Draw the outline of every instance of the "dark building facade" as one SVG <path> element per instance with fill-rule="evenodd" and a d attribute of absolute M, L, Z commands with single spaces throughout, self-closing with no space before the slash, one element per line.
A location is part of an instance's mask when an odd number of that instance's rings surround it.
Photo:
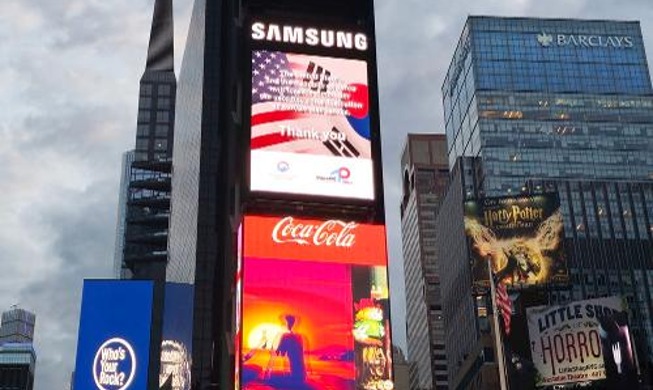
<path fill-rule="evenodd" d="M 150 356 L 157 357 L 150 362 L 148 369 L 149 382 L 152 389 L 158 385 L 159 367 L 166 268 L 168 257 L 167 247 L 170 210 L 172 165 L 176 96 L 176 77 L 174 71 L 174 40 L 172 0 L 155 0 L 145 70 L 140 80 L 135 145 L 134 150 L 126 152 L 123 156 L 114 260 L 114 274 L 119 279 L 155 280 Z"/>
<path fill-rule="evenodd" d="M 528 193 L 557 192 L 561 200 L 571 287 L 548 292 L 548 299 L 551 304 L 618 294 L 628 302 L 631 327 L 646 382 L 652 359 L 653 333 L 651 327 L 651 271 L 653 264 L 651 217 L 653 213 L 653 93 L 639 22 L 482 17 L 469 17 L 464 28 L 442 88 L 448 146 L 449 163 L 452 168 L 460 156 L 478 157 L 478 179 L 472 187 L 459 187 L 449 190 L 466 200 L 481 196 L 502 196 Z M 463 363 L 481 357 L 482 348 L 474 348 L 454 334 L 461 323 L 446 317 L 461 313 L 455 307 L 461 303 L 450 301 L 451 307 L 444 307 L 447 332 L 455 340 L 447 345 L 452 359 L 460 359 L 461 366 L 450 366 L 449 379 L 460 378 L 463 366 L 469 375 L 480 367 Z M 468 257 L 461 252 L 452 262 L 466 262 Z M 481 339 L 480 322 L 476 320 L 477 338 Z M 450 249 L 451 242 L 445 242 L 442 251 Z M 453 277 L 463 277 L 462 268 Z M 477 310 L 482 304 L 473 302 Z M 443 287 L 444 301 L 448 294 Z"/>
<path fill-rule="evenodd" d="M 176 90 L 176 80 L 174 72 L 172 0 L 157 0 L 155 4 L 145 71 L 140 82 L 139 100 L 135 147 L 133 158 L 128 158 L 129 168 L 123 168 L 129 175 L 127 190 L 124 229 L 122 267 L 136 278 L 149 277 L 154 267 L 164 270 L 167 257 L 167 245 L 171 182 L 172 151 Z"/>
<path fill-rule="evenodd" d="M 32 390 L 34 386 L 34 380 L 36 360 L 36 354 L 31 343 L 7 343 L 0 346 L 0 389 L 5 390 Z"/>
<path fill-rule="evenodd" d="M 408 357 L 410 368 L 410 388 L 415 389 L 434 389 L 447 388 L 447 375 L 442 308 L 440 289 L 441 277 L 435 252 L 435 220 L 441 199 L 449 179 L 449 173 L 446 155 L 446 139 L 444 135 L 431 135 L 409 134 L 402 156 L 403 182 L 403 195 L 401 207 L 402 227 L 402 240 L 406 294 L 406 318 Z"/>
<path fill-rule="evenodd" d="M 384 213 L 375 206 L 346 208 L 333 204 L 269 197 L 262 200 L 247 193 L 248 120 L 249 72 L 251 55 L 245 48 L 249 33 L 247 22 L 252 17 L 283 18 L 317 14 L 326 23 L 361 25 L 373 32 L 372 2 L 361 2 L 354 5 L 344 1 L 325 2 L 321 1 L 217 1 L 195 0 L 193 8 L 187 42 L 179 78 L 175 124 L 170 230 L 168 248 L 167 280 L 194 285 L 193 311 L 192 376 L 193 389 L 226 389 L 234 387 L 237 290 L 236 286 L 238 230 L 246 207 L 249 213 L 292 213 L 343 216 L 361 209 L 357 217 L 366 216 L 372 219 Z M 377 200 L 382 204 L 382 195 Z"/>

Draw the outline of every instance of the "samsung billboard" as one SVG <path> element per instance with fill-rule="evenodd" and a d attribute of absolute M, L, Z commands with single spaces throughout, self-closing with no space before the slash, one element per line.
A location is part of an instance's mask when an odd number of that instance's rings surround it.
<path fill-rule="evenodd" d="M 153 281 L 85 280 L 84 282 L 77 351 L 74 384 L 75 389 L 96 390 L 143 390 L 147 389 L 150 345 L 150 333 L 152 317 Z"/>
<path fill-rule="evenodd" d="M 366 389 L 393 389 L 387 270 L 387 255 L 385 247 L 385 229 L 382 225 L 364 224 L 348 221 L 321 219 L 308 219 L 291 216 L 281 217 L 247 216 L 243 226 L 242 329 L 239 342 L 239 383 L 236 388 L 247 389 L 271 388 L 280 389 L 324 389 L 343 390 Z"/>
<path fill-rule="evenodd" d="M 251 95 L 250 104 L 249 175 L 250 192 L 278 195 L 347 199 L 371 202 L 375 200 L 374 130 L 372 120 L 371 93 L 375 93 L 370 84 L 370 42 L 367 35 L 361 31 L 283 23 L 271 23 L 254 20 L 250 24 Z"/>

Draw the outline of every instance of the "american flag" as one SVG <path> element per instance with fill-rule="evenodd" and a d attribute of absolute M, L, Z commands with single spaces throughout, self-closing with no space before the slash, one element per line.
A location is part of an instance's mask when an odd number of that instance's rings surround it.
<path fill-rule="evenodd" d="M 321 57 L 293 54 L 274 51 L 257 50 L 252 53 L 252 110 L 251 123 L 252 129 L 251 148 L 300 153 L 310 153 L 349 157 L 361 157 L 360 145 L 354 145 L 350 139 L 358 136 L 344 115 L 330 115 L 310 113 L 296 106 L 311 106 L 310 99 L 328 91 L 330 80 L 333 80 L 332 71 L 317 63 Z M 320 140 L 293 137 L 280 132 L 282 126 L 306 129 L 320 129 L 321 132 L 330 131 L 334 134 L 345 134 L 345 140 L 336 139 Z M 287 82 L 302 82 L 301 87 Z M 350 60 L 342 60 L 345 67 Z M 291 99 L 293 103 L 287 103 L 285 99 Z M 345 69 L 339 69 L 341 74 Z"/>
<path fill-rule="evenodd" d="M 495 281 L 496 289 L 495 287 L 496 295 L 496 304 L 501 315 L 503 319 L 504 327 L 506 335 L 509 335 L 511 330 L 512 303 L 512 302 L 508 294 L 506 284 L 500 281 Z"/>

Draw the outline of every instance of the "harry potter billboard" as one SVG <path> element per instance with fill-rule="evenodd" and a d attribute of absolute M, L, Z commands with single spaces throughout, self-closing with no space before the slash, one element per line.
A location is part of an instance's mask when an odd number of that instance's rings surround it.
<path fill-rule="evenodd" d="M 486 198 L 466 202 L 464 206 L 465 210 L 465 228 L 472 259 L 472 275 L 475 289 L 482 291 L 489 288 L 488 269 L 488 261 L 497 281 L 516 288 L 551 283 L 560 284 L 568 282 L 568 273 L 564 249 L 564 238 L 563 223 L 558 194 L 539 194 L 529 196 Z"/>

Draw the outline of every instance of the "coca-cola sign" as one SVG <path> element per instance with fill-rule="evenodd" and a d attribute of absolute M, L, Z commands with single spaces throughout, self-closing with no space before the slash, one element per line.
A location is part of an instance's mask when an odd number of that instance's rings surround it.
<path fill-rule="evenodd" d="M 329 246 L 348 248 L 353 247 L 356 241 L 356 236 L 354 232 L 358 224 L 351 222 L 346 222 L 339 220 L 329 220 L 317 223 L 296 222 L 293 217 L 285 217 L 276 224 L 272 231 L 272 237 L 273 241 L 280 244 L 291 243 L 302 245 Z"/>

